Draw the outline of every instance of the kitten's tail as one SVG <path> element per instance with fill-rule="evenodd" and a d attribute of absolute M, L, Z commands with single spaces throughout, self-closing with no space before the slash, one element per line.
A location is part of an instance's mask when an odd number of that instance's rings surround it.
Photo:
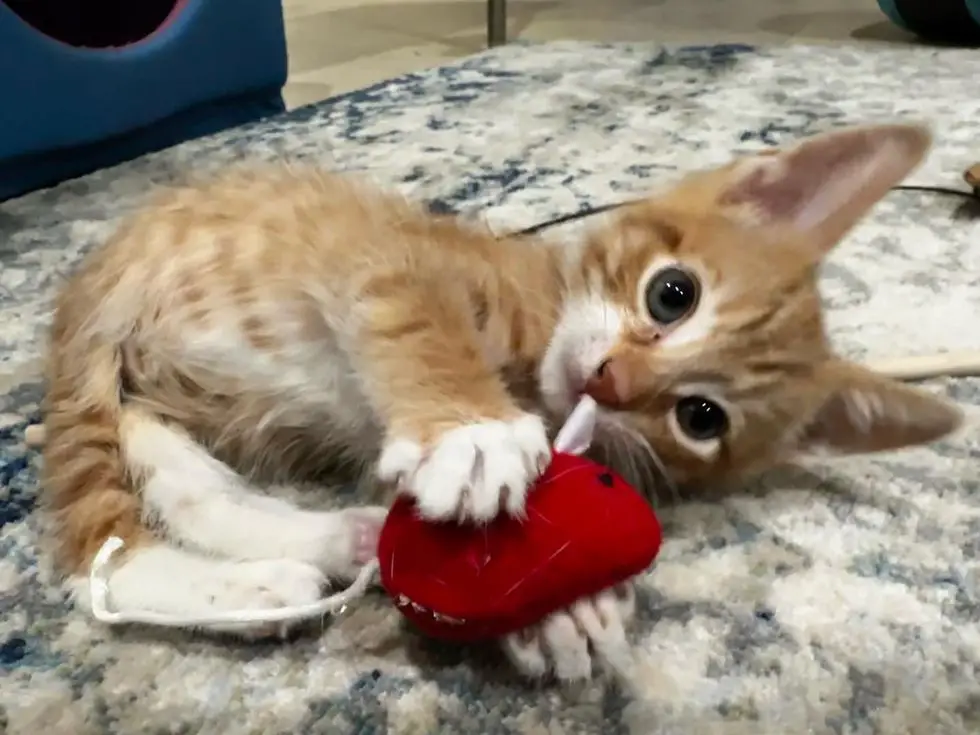
<path fill-rule="evenodd" d="M 126 464 L 121 445 L 123 423 L 126 419 L 121 399 L 121 354 L 118 346 L 97 336 L 79 334 L 70 339 L 58 339 L 59 315 L 56 315 L 55 332 L 49 358 L 43 429 L 44 461 L 42 476 L 42 497 L 56 526 L 52 535 L 57 543 L 56 556 L 63 568 L 70 573 L 85 572 L 101 546 L 111 536 L 119 536 L 130 550 L 138 546 L 151 535 L 142 520 L 142 504 L 134 486 L 138 479 Z"/>

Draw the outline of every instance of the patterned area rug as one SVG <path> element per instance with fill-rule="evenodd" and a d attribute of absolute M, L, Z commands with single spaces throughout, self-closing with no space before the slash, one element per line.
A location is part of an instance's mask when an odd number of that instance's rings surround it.
<path fill-rule="evenodd" d="M 408 632 L 380 595 L 294 642 L 249 645 L 146 630 L 105 630 L 74 609 L 52 576 L 39 542 L 35 506 L 37 457 L 23 445 L 24 422 L 35 415 L 42 390 L 38 368 L 50 298 L 62 275 L 156 184 L 247 157 L 312 159 L 332 168 L 362 171 L 445 209 L 488 218 L 496 228 L 520 227 L 589 205 L 628 198 L 689 169 L 723 161 L 733 152 L 773 145 L 844 123 L 910 117 L 935 124 L 939 145 L 913 183 L 959 186 L 959 172 L 980 155 L 980 56 L 954 50 L 805 47 L 766 50 L 739 46 L 684 48 L 566 43 L 507 47 L 443 68 L 398 79 L 272 120 L 192 143 L 0 206 L 0 732 L 22 735 L 175 733 L 546 734 L 574 733 L 823 734 L 977 733 L 980 729 L 980 443 L 974 434 L 927 448 L 886 456 L 817 463 L 775 476 L 723 502 L 689 502 L 663 510 L 667 539 L 661 558 L 643 581 L 636 649 L 653 661 L 651 680 L 635 682 L 641 698 L 632 700 L 607 681 L 568 690 L 520 683 L 492 650 L 433 645 Z M 823 279 L 834 338 L 852 356 L 877 357 L 980 346 L 980 225 L 959 199 L 901 192 L 890 196 L 835 255 Z M 980 381 L 957 380 L 932 385 L 966 404 L 980 404 Z"/>

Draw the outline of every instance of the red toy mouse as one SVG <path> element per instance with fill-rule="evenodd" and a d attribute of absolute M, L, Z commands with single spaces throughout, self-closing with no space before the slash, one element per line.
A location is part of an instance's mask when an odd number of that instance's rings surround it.
<path fill-rule="evenodd" d="M 552 463 L 528 496 L 525 519 L 502 516 L 484 527 L 421 520 L 409 499 L 398 499 L 387 517 L 379 540 L 378 561 L 382 584 L 401 612 L 424 632 L 434 637 L 463 641 L 500 637 L 527 627 L 585 597 L 592 596 L 645 570 L 659 551 L 662 529 L 647 502 L 615 473 L 581 456 L 591 441 L 597 405 L 584 397 L 557 437 Z M 115 611 L 110 606 L 107 577 L 112 555 L 124 546 L 120 537 L 110 537 L 96 556 L 89 576 L 92 613 L 98 620 L 111 624 L 136 623 L 182 627 L 220 623 L 286 623 L 340 612 L 363 594 L 374 576 L 376 564 L 367 564 L 350 587 L 313 604 L 264 610 L 235 610 L 200 616 L 175 616 L 149 611 Z"/>
<path fill-rule="evenodd" d="M 502 515 L 485 526 L 426 521 L 417 515 L 412 499 L 400 498 L 393 506 L 381 531 L 378 554 L 382 584 L 402 614 L 429 636 L 466 642 L 498 637 L 526 628 L 551 614 L 637 575 L 650 565 L 659 551 L 662 533 L 657 518 L 643 497 L 612 471 L 581 456 L 590 443 L 594 425 L 596 406 L 590 398 L 583 399 L 557 437 L 552 463 L 528 495 L 524 519 Z"/>

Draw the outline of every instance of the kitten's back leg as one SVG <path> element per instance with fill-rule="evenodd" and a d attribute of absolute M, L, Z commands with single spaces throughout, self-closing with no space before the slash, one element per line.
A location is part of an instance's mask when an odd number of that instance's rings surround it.
<path fill-rule="evenodd" d="M 86 522 L 92 542 L 77 571 L 86 571 L 99 542 L 115 534 L 125 543 L 120 558 L 111 565 L 106 579 L 112 608 L 120 614 L 150 612 L 188 619 L 239 610 L 257 610 L 310 604 L 320 599 L 327 584 L 327 575 L 352 576 L 358 565 L 374 557 L 382 513 L 368 509 L 316 513 L 301 510 L 284 501 L 257 497 L 235 473 L 213 458 L 183 432 L 136 408 L 124 407 L 119 414 L 118 437 L 126 472 L 134 481 L 132 491 L 117 489 L 111 497 L 125 500 L 130 524 L 140 530 L 135 534 L 122 529 L 114 516 L 100 516 L 86 505 L 104 499 L 108 491 L 93 488 L 78 507 L 70 510 L 76 529 Z M 278 625 L 209 624 L 209 629 L 262 636 L 281 629 Z M 148 532 L 140 516 L 157 521 L 166 535 L 183 546 L 174 546 Z M 89 602 L 84 577 L 76 580 L 79 601 Z"/>
<path fill-rule="evenodd" d="M 290 502 L 262 494 L 228 466 L 212 456 L 185 432 L 137 409 L 127 409 L 122 426 L 122 442 L 128 462 L 144 476 L 142 494 L 145 509 L 165 530 L 166 535 L 179 542 L 207 553 L 241 560 L 288 559 L 312 564 L 327 576 L 348 579 L 353 578 L 362 565 L 375 557 L 378 535 L 386 512 L 384 508 L 360 507 L 336 511 L 309 511 L 298 508 Z"/>
<path fill-rule="evenodd" d="M 81 591 L 95 557 L 109 537 L 119 537 L 125 546 L 110 568 L 107 581 L 112 605 L 120 612 L 152 612 L 195 617 L 215 612 L 308 604 L 319 599 L 326 584 L 325 572 L 349 568 L 354 561 L 356 529 L 371 524 L 371 518 L 337 514 L 304 514 L 288 505 L 278 513 L 235 502 L 235 488 L 247 499 L 244 484 L 179 432 L 153 416 L 120 402 L 118 350 L 112 344 L 93 339 L 56 345 L 52 351 L 46 407 L 43 493 L 55 534 L 61 566 L 81 583 Z M 171 547 L 154 533 L 145 517 L 147 508 L 154 511 L 174 536 L 206 553 Z M 321 533 L 320 544 L 305 548 L 295 530 L 300 527 Z M 218 629 L 258 633 L 268 632 L 265 626 L 250 630 L 221 624 Z M 330 556 L 338 541 L 328 534 L 340 534 L 339 556 Z M 208 554 L 223 554 L 231 558 L 221 560 Z M 301 542 L 291 547 L 285 541 L 291 538 Z"/>
<path fill-rule="evenodd" d="M 214 615 L 242 611 L 256 611 L 308 605 L 320 600 L 326 584 L 323 574 L 313 564 L 287 559 L 277 559 L 248 561 L 219 559 L 176 547 L 158 539 L 131 549 L 124 549 L 110 561 L 106 579 L 110 610 L 124 616 L 150 613 L 180 619 L 208 618 Z M 233 633 L 250 637 L 262 637 L 285 632 L 289 624 L 229 623 L 189 624 L 187 628 L 204 627 L 213 631 Z M 91 604 L 87 577 L 77 577 L 73 580 L 76 602 L 86 607 Z"/>

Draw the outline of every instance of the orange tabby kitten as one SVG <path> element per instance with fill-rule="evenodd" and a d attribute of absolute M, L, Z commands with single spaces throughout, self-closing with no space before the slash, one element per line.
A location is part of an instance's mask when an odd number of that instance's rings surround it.
<path fill-rule="evenodd" d="M 400 199 L 367 191 L 318 171 L 283 167 L 228 174 L 211 183 L 168 193 L 124 224 L 109 244 L 89 257 L 58 300 L 48 372 L 44 485 L 65 569 L 82 576 L 107 536 L 119 535 L 127 546 L 108 582 L 116 608 L 186 614 L 308 603 L 319 598 L 328 577 L 349 577 L 372 556 L 384 508 L 308 511 L 257 489 L 260 485 L 315 480 L 339 461 L 372 470 L 383 483 L 415 497 L 426 516 L 485 522 L 501 512 L 521 514 L 528 489 L 549 457 L 549 434 L 585 391 L 600 401 L 599 448 L 652 446 L 677 482 L 703 484 L 744 476 L 812 448 L 858 453 L 933 441 L 958 427 L 961 412 L 946 402 L 834 357 L 825 334 L 816 282 L 821 260 L 874 203 L 918 164 L 929 146 L 929 133 L 912 125 L 847 129 L 815 137 L 775 155 L 753 157 L 687 179 L 669 191 L 621 211 L 576 247 L 495 238 L 483 229 L 428 215 Z M 621 637 L 634 607 L 629 589 L 587 600 L 503 644 L 524 673 L 571 679 L 588 676 L 604 637 Z M 609 452 L 624 472 L 638 467 L 631 452 Z"/>

